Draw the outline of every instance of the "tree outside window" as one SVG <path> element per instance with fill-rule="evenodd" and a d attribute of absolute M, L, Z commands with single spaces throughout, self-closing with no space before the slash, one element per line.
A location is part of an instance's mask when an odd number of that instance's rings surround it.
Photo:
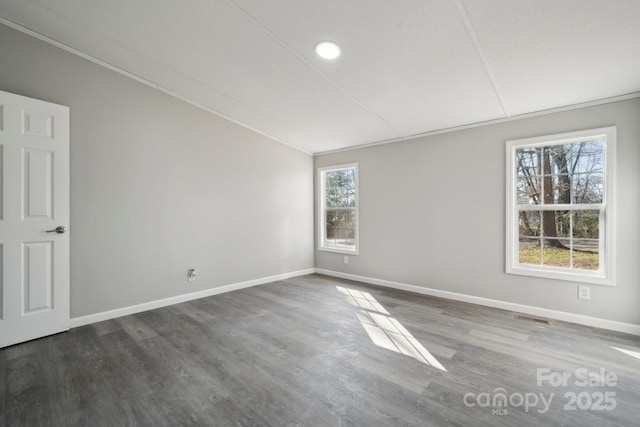
<path fill-rule="evenodd" d="M 347 165 L 338 167 L 324 168 L 319 170 L 320 192 L 320 249 L 338 252 L 357 254 L 358 223 L 357 165 Z"/>
<path fill-rule="evenodd" d="M 597 283 L 609 281 L 611 268 L 613 225 L 611 220 L 613 205 L 612 177 L 607 172 L 613 159 L 615 128 L 602 129 L 548 137 L 514 141 L 508 142 L 508 186 L 507 200 L 509 204 L 507 255 L 507 271 L 511 273 L 538 275 Z"/>

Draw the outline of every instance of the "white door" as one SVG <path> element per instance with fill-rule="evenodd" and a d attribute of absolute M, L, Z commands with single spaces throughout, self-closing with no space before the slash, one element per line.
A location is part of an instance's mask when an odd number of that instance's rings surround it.
<path fill-rule="evenodd" d="M 17 343 L 68 330 L 70 301 L 69 290 L 70 273 L 69 226 L 70 181 L 69 172 L 69 108 L 0 91 L 0 348 Z"/>

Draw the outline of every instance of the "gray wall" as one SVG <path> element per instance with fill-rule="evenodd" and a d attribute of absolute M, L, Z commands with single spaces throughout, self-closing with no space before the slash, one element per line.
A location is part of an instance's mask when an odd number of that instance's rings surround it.
<path fill-rule="evenodd" d="M 353 162 L 360 162 L 361 253 L 344 266 L 341 255 L 315 251 L 315 264 L 321 268 L 640 325 L 640 226 L 640 198 L 637 193 L 640 182 L 640 99 L 615 103 L 434 136 L 406 142 L 319 156 L 315 160 L 316 167 Z M 313 267 L 313 158 L 0 24 L 0 90 L 71 106 L 71 173 L 72 317 L 81 316 L 194 291 Z M 505 140 L 605 126 L 618 125 L 617 287 L 593 286 L 591 301 L 577 300 L 577 283 L 505 275 L 504 270 L 504 228 Z M 186 284 L 186 270 L 193 266 L 199 270 L 198 282 Z"/>
<path fill-rule="evenodd" d="M 315 157 L 315 167 L 355 162 L 359 162 L 360 192 L 360 256 L 351 256 L 349 265 L 344 265 L 342 255 L 316 251 L 316 267 L 325 269 L 509 302 L 635 324 L 640 324 L 640 192 L 640 98 L 630 100 L 427 137 L 404 142 L 324 155 Z M 591 301 L 577 299 L 577 283 L 510 275 L 505 275 L 505 140 L 516 139 L 606 126 L 617 125 L 617 263 L 615 287 L 591 285 Z"/>
<path fill-rule="evenodd" d="M 71 116 L 71 316 L 76 317 L 209 288 L 313 267 L 313 161 L 311 157 L 90 62 L 0 24 L 0 90 L 70 106 Z M 191 266 L 199 269 L 197 282 L 186 284 L 186 272 Z"/>

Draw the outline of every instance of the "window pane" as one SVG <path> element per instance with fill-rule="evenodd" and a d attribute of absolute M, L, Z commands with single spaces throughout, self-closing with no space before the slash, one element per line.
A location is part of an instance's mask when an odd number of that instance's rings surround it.
<path fill-rule="evenodd" d="M 512 156 L 507 162 L 511 168 L 507 174 L 507 198 L 513 203 L 509 208 L 507 232 L 509 240 L 507 258 L 507 273 L 511 273 L 578 281 L 611 284 L 610 264 L 616 255 L 607 252 L 615 247 L 612 236 L 604 235 L 614 217 L 613 208 L 615 194 L 608 193 L 610 184 L 607 180 L 606 171 L 611 171 L 611 164 L 605 162 L 612 161 L 615 154 L 615 127 L 509 141 L 508 147 Z"/>
<path fill-rule="evenodd" d="M 571 233 L 571 211 L 545 211 L 542 214 L 544 243 L 543 250 L 543 264 L 556 267 L 563 267 L 567 268 L 571 267 L 571 243 L 570 239 Z"/>
<path fill-rule="evenodd" d="M 564 239 L 546 238 L 544 247 L 543 248 L 543 264 L 552 266 L 569 268 L 571 265 L 571 257 L 570 240 Z"/>
<path fill-rule="evenodd" d="M 599 203 L 603 203 L 604 187 L 604 178 L 602 173 L 597 172 L 595 173 L 586 173 L 573 175 L 573 187 L 572 202 L 576 204 Z"/>
<path fill-rule="evenodd" d="M 517 204 L 540 204 L 540 187 L 541 177 L 537 176 L 532 176 L 530 177 L 521 177 L 517 178 Z"/>
<path fill-rule="evenodd" d="M 530 147 L 516 150 L 516 159 L 517 177 L 524 177 L 522 178 L 537 176 L 541 175 L 541 158 L 542 152 L 540 148 L 533 148 Z"/>
<path fill-rule="evenodd" d="M 604 140 L 590 140 L 566 145 L 568 154 L 567 155 L 567 162 L 569 166 L 569 172 L 572 174 L 604 172 Z"/>
<path fill-rule="evenodd" d="M 545 175 L 552 175 L 561 173 L 568 174 L 567 155 L 567 146 L 563 145 L 552 145 L 543 148 L 543 170 Z"/>
<path fill-rule="evenodd" d="M 519 211 L 519 236 L 523 237 L 527 237 L 540 236 L 541 230 L 541 217 L 540 212 L 536 211 Z"/>
<path fill-rule="evenodd" d="M 353 210 L 337 209 L 335 210 L 327 210 L 326 215 L 326 246 L 342 248 L 355 248 L 355 213 Z"/>
<path fill-rule="evenodd" d="M 571 233 L 571 218 L 570 211 L 542 211 L 542 232 L 545 239 L 545 244 L 555 247 L 561 247 L 560 241 L 556 238 L 565 237 L 570 237 Z"/>
<path fill-rule="evenodd" d="M 573 261 L 574 268 L 592 270 L 599 270 L 599 241 L 594 239 L 574 239 L 573 246 L 574 246 Z"/>
<path fill-rule="evenodd" d="M 551 145 L 544 148 L 544 152 L 545 160 L 549 160 L 549 165 L 545 165 L 545 174 L 572 174 L 602 172 L 604 169 L 604 140 L 588 140 L 569 144 Z"/>
<path fill-rule="evenodd" d="M 520 237 L 519 242 L 519 253 L 518 262 L 525 264 L 529 264 L 540 265 L 542 256 L 540 242 L 540 238 L 534 238 Z"/>
<path fill-rule="evenodd" d="M 344 170 L 326 172 L 325 176 L 326 190 L 326 207 L 355 207 L 355 169 L 346 169 Z"/>
<path fill-rule="evenodd" d="M 543 161 L 544 187 L 545 191 L 544 204 L 595 203 L 602 203 L 604 191 L 604 181 L 603 177 L 604 161 L 603 140 L 594 140 L 562 145 L 556 145 L 545 147 L 543 151 Z"/>
<path fill-rule="evenodd" d="M 569 238 L 571 235 L 571 211 L 553 211 L 553 216 L 554 216 L 556 232 L 555 236 L 560 237 L 565 237 Z"/>
<path fill-rule="evenodd" d="M 599 211 L 595 210 L 585 210 L 583 211 L 573 211 L 573 235 L 574 239 L 580 238 L 593 239 L 599 239 Z"/>
<path fill-rule="evenodd" d="M 544 204 L 569 204 L 571 201 L 571 176 L 564 174 L 558 174 L 554 175 L 548 175 L 543 178 L 545 191 Z"/>
<path fill-rule="evenodd" d="M 586 210 L 582 211 L 573 211 L 573 237 L 574 259 L 574 268 L 593 270 L 599 270 L 599 229 L 600 225 L 599 220 L 600 216 L 600 212 L 596 210 Z"/>

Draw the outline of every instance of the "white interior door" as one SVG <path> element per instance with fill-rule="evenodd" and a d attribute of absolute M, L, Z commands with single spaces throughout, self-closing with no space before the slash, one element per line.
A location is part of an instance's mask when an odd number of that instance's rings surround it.
<path fill-rule="evenodd" d="M 69 148 L 69 108 L 0 91 L 0 348 L 21 342 L 64 331 L 69 329 L 69 306 L 70 256 L 68 227 L 70 205 Z"/>

